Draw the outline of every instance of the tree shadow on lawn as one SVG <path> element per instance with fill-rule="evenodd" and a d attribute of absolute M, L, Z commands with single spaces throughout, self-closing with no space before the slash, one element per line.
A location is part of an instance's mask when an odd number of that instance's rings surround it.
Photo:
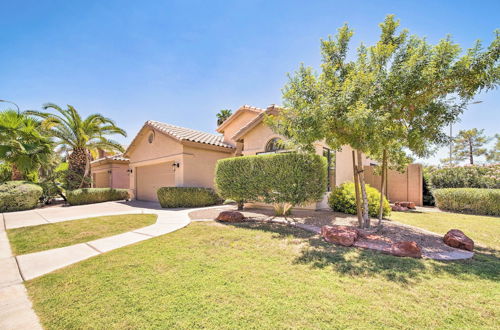
<path fill-rule="evenodd" d="M 495 281 L 500 281 L 500 260 L 497 256 L 499 251 L 480 247 L 476 248 L 475 255 L 472 259 L 456 261 L 442 261 L 397 257 L 366 249 L 345 247 L 328 243 L 316 234 L 300 229 L 273 223 L 246 222 L 248 223 L 228 223 L 224 225 L 273 233 L 273 238 L 283 240 L 292 238 L 291 244 L 298 244 L 297 239 L 306 244 L 293 263 L 309 265 L 313 268 L 329 268 L 343 275 L 364 277 L 369 276 L 381 276 L 390 281 L 405 285 L 410 285 L 443 274 L 447 274 L 467 280 L 483 279 Z"/>

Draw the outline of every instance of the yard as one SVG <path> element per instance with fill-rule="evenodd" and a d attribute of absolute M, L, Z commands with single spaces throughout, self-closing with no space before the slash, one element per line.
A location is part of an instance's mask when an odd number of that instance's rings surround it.
<path fill-rule="evenodd" d="M 26 286 L 43 325 L 47 328 L 338 328 L 461 328 L 495 328 L 498 324 L 498 313 L 500 309 L 499 260 L 495 255 L 500 231 L 500 218 L 460 216 L 462 222 L 447 222 L 456 214 L 438 213 L 413 214 L 396 213 L 390 218 L 440 232 L 467 223 L 466 233 L 485 247 L 472 260 L 457 262 L 440 262 L 429 260 L 393 257 L 366 250 L 334 246 L 305 231 L 273 224 L 246 223 L 230 225 L 213 222 L 194 222 L 182 230 L 104 254 L 27 282 Z"/>
<path fill-rule="evenodd" d="M 150 225 L 155 223 L 157 216 L 150 214 L 132 214 L 130 215 L 106 216 L 49 224 L 12 229 L 8 229 L 7 232 L 14 254 L 19 255 L 72 245 L 89 241 L 122 233 Z"/>

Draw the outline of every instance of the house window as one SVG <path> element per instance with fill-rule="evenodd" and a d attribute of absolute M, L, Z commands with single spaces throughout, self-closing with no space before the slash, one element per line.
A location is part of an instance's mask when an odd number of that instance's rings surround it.
<path fill-rule="evenodd" d="M 274 138 L 270 140 L 269 140 L 266 145 L 265 150 L 266 153 L 271 152 L 276 152 L 282 150 L 284 150 L 283 145 L 280 139 L 278 138 Z"/>
<path fill-rule="evenodd" d="M 333 189 L 331 188 L 335 186 L 335 152 L 328 148 L 324 147 L 323 150 L 323 155 L 327 160 L 328 167 L 327 168 L 327 191 L 331 191 Z"/>

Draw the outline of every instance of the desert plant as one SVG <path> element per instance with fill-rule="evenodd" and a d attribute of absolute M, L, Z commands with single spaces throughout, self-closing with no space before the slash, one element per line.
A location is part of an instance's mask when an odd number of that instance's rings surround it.
<path fill-rule="evenodd" d="M 491 215 L 500 216 L 500 189 L 461 188 L 444 188 L 432 190 L 437 205 L 440 209 L 458 212 L 486 215 Z"/>
<path fill-rule="evenodd" d="M 199 207 L 213 205 L 222 203 L 221 198 L 217 195 L 213 189 L 198 187 L 163 187 L 158 189 L 157 194 L 160 205 L 164 208 L 189 207 Z"/>
<path fill-rule="evenodd" d="M 101 188 L 84 188 L 65 192 L 67 200 L 70 205 L 79 205 L 95 203 L 110 201 L 120 200 L 124 200 L 129 199 L 129 194 L 127 189 Z"/>
<path fill-rule="evenodd" d="M 24 181 L 8 181 L 0 184 L 0 212 L 8 212 L 26 210 L 35 208 L 37 206 L 43 191 L 41 187 L 32 183 Z"/>
<path fill-rule="evenodd" d="M 326 190 L 327 166 L 325 158 L 318 155 L 295 153 L 276 154 L 238 157 L 219 160 L 216 169 L 215 181 L 218 192 L 223 198 L 235 200 L 241 208 L 243 202 L 257 201 L 272 204 L 278 215 L 286 215 L 292 207 L 304 205 L 320 200 Z"/>
<path fill-rule="evenodd" d="M 328 201 L 329 205 L 332 209 L 334 211 L 350 214 L 357 214 L 356 205 L 355 184 L 351 182 L 347 182 L 335 188 L 330 195 Z M 375 188 L 367 184 L 367 193 L 369 209 L 369 216 L 374 217 L 378 216 L 380 201 L 380 192 Z M 385 197 L 383 199 L 383 216 L 389 215 L 391 210 L 389 203 Z"/>

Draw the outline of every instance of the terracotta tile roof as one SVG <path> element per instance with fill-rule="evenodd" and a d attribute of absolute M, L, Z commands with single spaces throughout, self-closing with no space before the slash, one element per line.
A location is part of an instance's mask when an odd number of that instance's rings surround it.
<path fill-rule="evenodd" d="M 178 140 L 183 141 L 189 141 L 193 142 L 206 144 L 228 148 L 235 148 L 231 145 L 223 142 L 224 138 L 223 135 L 217 135 L 182 127 L 172 125 L 160 122 L 150 120 L 145 124 L 156 129 L 159 131 L 169 135 Z"/>
<path fill-rule="evenodd" d="M 265 109 L 260 108 L 248 105 L 243 105 L 237 110 L 228 118 L 216 129 L 219 133 L 223 133 L 224 128 L 229 125 L 232 121 L 245 111 L 249 111 L 254 113 L 258 115 L 259 114 L 265 111 Z"/>
<path fill-rule="evenodd" d="M 267 114 L 271 115 L 272 114 L 277 114 L 281 107 L 274 104 L 272 104 L 265 110 L 259 113 L 260 114 L 243 126 L 231 137 L 234 141 L 240 138 L 243 134 L 247 132 L 261 122 Z"/>
<path fill-rule="evenodd" d="M 93 161 L 90 163 L 95 163 L 107 160 L 125 161 L 129 161 L 129 159 L 124 157 L 123 158 L 123 154 L 117 154 L 117 155 L 102 157 L 104 158 L 100 158 Z"/>

